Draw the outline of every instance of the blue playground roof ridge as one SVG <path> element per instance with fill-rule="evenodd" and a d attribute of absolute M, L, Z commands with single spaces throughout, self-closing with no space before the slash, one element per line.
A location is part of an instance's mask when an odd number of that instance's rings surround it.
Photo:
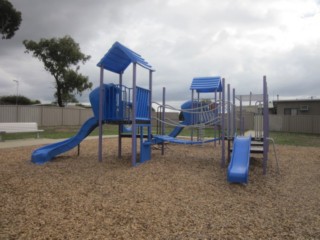
<path fill-rule="evenodd" d="M 102 67 L 105 69 L 118 74 L 123 73 L 128 66 L 132 63 L 136 63 L 142 67 L 153 71 L 152 66 L 144 59 L 137 53 L 131 50 L 120 43 L 116 41 L 104 56 L 99 62 L 97 65 L 98 67 Z"/>
<path fill-rule="evenodd" d="M 214 76 L 212 77 L 199 77 L 193 78 L 190 90 L 195 90 L 199 93 L 222 92 L 222 86 L 221 77 L 219 76 Z"/>

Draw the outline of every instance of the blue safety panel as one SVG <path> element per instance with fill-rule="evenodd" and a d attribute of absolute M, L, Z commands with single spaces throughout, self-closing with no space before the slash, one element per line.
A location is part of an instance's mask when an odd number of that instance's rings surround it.
<path fill-rule="evenodd" d="M 128 66 L 132 63 L 136 63 L 145 68 L 153 71 L 152 66 L 146 61 L 137 53 L 136 53 L 118 42 L 115 42 L 113 45 L 99 62 L 97 65 L 98 67 L 102 67 L 105 69 L 115 73 L 123 73 Z"/>
<path fill-rule="evenodd" d="M 131 113 L 132 109 L 132 88 L 129 88 L 123 85 L 117 85 L 112 83 L 110 84 L 103 84 L 103 91 L 104 95 L 103 99 L 102 118 L 103 121 L 131 121 L 132 115 Z M 144 89 L 137 86 L 137 97 L 136 120 L 150 121 L 150 106 L 149 102 L 150 96 L 150 90 Z M 90 93 L 89 97 L 94 114 L 94 115 L 99 120 L 99 102 L 100 88 L 98 87 Z"/>
<path fill-rule="evenodd" d="M 213 77 L 200 77 L 194 78 L 191 85 L 190 90 L 195 90 L 200 93 L 218 92 L 222 92 L 222 88 L 221 77 L 217 76 Z"/>
<path fill-rule="evenodd" d="M 143 142 L 140 146 L 140 163 L 142 163 L 146 161 L 151 159 L 151 142 L 147 141 L 145 142 Z"/>

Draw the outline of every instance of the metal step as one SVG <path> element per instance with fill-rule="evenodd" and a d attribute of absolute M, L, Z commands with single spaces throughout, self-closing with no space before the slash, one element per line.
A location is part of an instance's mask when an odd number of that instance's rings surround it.
<path fill-rule="evenodd" d="M 250 151 L 252 153 L 263 153 L 264 151 L 263 146 L 251 146 Z"/>
<path fill-rule="evenodd" d="M 261 141 L 251 141 L 251 146 L 263 146 L 263 142 Z"/>

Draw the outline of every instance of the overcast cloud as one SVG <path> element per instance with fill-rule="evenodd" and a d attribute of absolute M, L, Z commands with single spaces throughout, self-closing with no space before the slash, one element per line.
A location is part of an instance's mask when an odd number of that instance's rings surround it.
<path fill-rule="evenodd" d="M 190 98 L 189 88 L 193 77 L 206 76 L 221 76 L 236 89 L 236 94 L 262 93 L 262 76 L 267 75 L 270 99 L 279 94 L 281 99 L 320 97 L 319 89 L 320 63 L 320 0 L 237 0 L 196 0 L 119 0 L 115 1 L 95 0 L 55 0 L 10 0 L 15 8 L 22 12 L 22 22 L 20 28 L 11 40 L 0 40 L 0 95 L 13 95 L 17 92 L 14 79 L 19 81 L 19 93 L 29 98 L 49 102 L 53 101 L 54 87 L 54 78 L 44 70 L 43 64 L 29 54 L 24 53 L 25 49 L 22 43 L 24 39 L 38 41 L 42 38 L 62 37 L 69 34 L 80 45 L 81 50 L 92 57 L 79 71 L 88 77 L 97 88 L 99 80 L 99 69 L 95 66 L 116 40 L 142 55 L 155 69 L 153 95 L 155 101 L 161 101 L 162 87 L 166 87 L 167 100 L 177 105 Z M 147 74 L 138 68 L 138 85 L 147 84 Z M 118 82 L 118 77 L 114 74 L 105 74 L 105 82 Z M 125 75 L 125 83 L 131 84 L 131 69 Z M 89 90 L 79 100 L 87 103 Z"/>

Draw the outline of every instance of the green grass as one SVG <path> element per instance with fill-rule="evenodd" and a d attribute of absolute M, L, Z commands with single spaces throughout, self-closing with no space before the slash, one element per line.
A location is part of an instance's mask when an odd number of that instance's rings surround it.
<path fill-rule="evenodd" d="M 285 145 L 301 146 L 305 146 L 320 147 L 320 134 L 315 134 L 297 133 L 277 132 L 270 132 L 270 137 L 274 139 L 276 144 Z"/>
<path fill-rule="evenodd" d="M 320 134 L 311 134 L 297 133 L 275 132 L 270 132 L 270 137 L 274 139 L 276 144 L 283 145 L 303 146 L 307 146 L 320 147 Z M 81 126 L 73 126 L 67 127 L 62 127 L 41 128 L 46 131 L 40 133 L 40 137 L 43 138 L 58 139 L 69 138 L 75 135 L 79 130 Z M 4 134 L 4 140 L 12 140 L 32 138 L 36 138 L 36 133 L 16 133 L 12 134 Z M 118 125 L 103 125 L 103 129 L 104 135 L 118 135 Z M 214 137 L 214 129 L 205 129 L 205 137 Z M 187 128 L 183 130 L 180 134 L 182 136 L 190 136 L 191 130 Z M 97 127 L 89 136 L 98 136 L 98 129 Z M 166 127 L 166 134 L 168 134 L 172 131 L 173 127 Z M 153 131 L 154 135 L 156 133 L 156 129 L 154 127 Z M 196 131 L 194 131 L 194 136 L 196 136 Z"/>
<path fill-rule="evenodd" d="M 270 137 L 274 139 L 275 143 L 275 144 L 284 145 L 301 146 L 305 146 L 320 147 L 320 134 L 314 134 L 298 133 L 276 132 L 270 132 Z M 209 128 L 205 129 L 205 137 L 213 137 L 214 135 L 214 130 L 212 129 L 207 129 Z M 182 136 L 190 136 L 191 129 L 185 129 L 179 134 Z M 167 134 L 171 132 L 173 128 L 166 128 L 166 132 Z M 194 136 L 196 136 L 196 131 L 194 131 Z M 217 135 L 218 137 L 218 132 Z"/>

